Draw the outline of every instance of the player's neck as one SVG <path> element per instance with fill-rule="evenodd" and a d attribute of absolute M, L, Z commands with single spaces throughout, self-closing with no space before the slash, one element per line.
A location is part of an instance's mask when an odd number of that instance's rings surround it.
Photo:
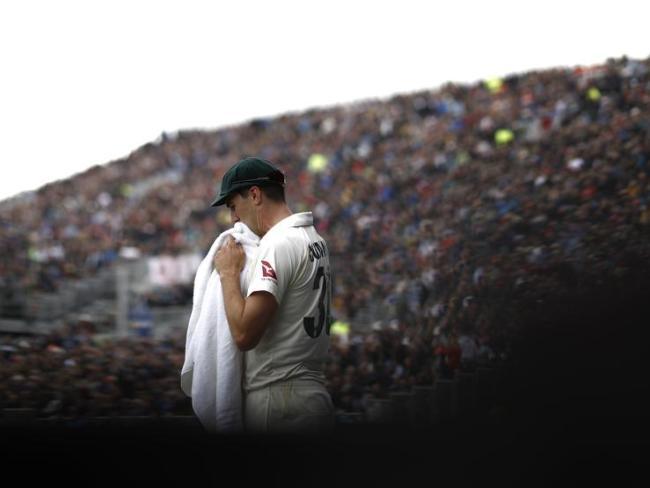
<path fill-rule="evenodd" d="M 292 214 L 291 210 L 289 208 L 286 204 L 282 204 L 268 208 L 266 212 L 263 212 L 260 216 L 260 226 L 261 236 L 265 235 L 269 230 L 279 222 Z"/>

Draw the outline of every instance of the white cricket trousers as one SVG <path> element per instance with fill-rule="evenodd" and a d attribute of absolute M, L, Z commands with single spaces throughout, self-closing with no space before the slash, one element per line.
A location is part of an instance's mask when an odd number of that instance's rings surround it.
<path fill-rule="evenodd" d="M 334 425 L 334 408 L 331 398 L 324 385 L 318 381 L 300 379 L 288 381 L 277 382 L 265 387 L 246 393 L 244 417 L 245 421 L 245 430 L 252 433 L 302 433 L 311 434 L 328 432 Z"/>

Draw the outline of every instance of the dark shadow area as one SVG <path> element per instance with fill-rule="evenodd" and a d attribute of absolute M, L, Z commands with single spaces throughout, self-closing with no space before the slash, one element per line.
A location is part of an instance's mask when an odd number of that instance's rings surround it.
<path fill-rule="evenodd" d="M 435 424 L 411 426 L 396 418 L 392 423 L 339 425 L 331 435 L 313 436 L 208 435 L 195 425 L 154 420 L 89 427 L 29 426 L 3 429 L 1 454 L 6 473 L 17 475 L 25 485 L 60 479 L 69 484 L 107 486 L 173 484 L 212 486 L 401 486 L 420 482 L 487 483 L 540 486 L 570 481 L 633 481 L 645 467 L 649 442 L 646 362 L 648 314 L 642 289 L 628 290 L 608 284 L 585 296 L 549 297 L 524 312 L 509 362 L 501 374 L 499 391 L 501 408 L 493 415 L 464 416 Z"/>
<path fill-rule="evenodd" d="M 594 287 L 592 293 L 581 295 L 548 297 L 536 307 L 529 307 L 523 319 L 523 325 L 514 337 L 513 354 L 504 378 L 507 408 L 514 427 L 523 434 L 539 435 L 549 442 L 558 439 L 589 443 L 634 442 L 647 443 L 650 438 L 648 415 L 648 347 L 650 336 L 650 314 L 645 286 L 629 287 L 606 283 Z"/>
<path fill-rule="evenodd" d="M 399 486 L 406 483 L 427 482 L 481 483 L 493 481 L 539 487 L 564 481 L 633 481 L 645 469 L 650 437 L 648 417 L 647 380 L 648 309 L 642 278 L 628 283 L 630 287 L 611 282 L 593 285 L 588 292 L 548 296 L 518 302 L 517 324 L 508 361 L 499 372 L 496 408 L 465 413 L 433 422 L 414 423 L 397 415 L 388 423 L 339 424 L 330 436 L 254 435 L 206 435 L 197 423 L 161 418 L 135 418 L 125 422 L 109 419 L 101 425 L 28 423 L 2 428 L 1 456 L 4 472 L 32 485 L 59 478 L 68 484 L 113 486 L 155 483 L 212 486 L 248 486 L 260 484 L 267 486 Z"/>

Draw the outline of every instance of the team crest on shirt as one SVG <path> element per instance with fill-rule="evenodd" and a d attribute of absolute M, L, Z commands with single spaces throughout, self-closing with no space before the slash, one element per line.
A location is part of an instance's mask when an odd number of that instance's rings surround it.
<path fill-rule="evenodd" d="M 262 271 L 263 277 L 267 277 L 272 279 L 277 280 L 277 276 L 273 268 L 269 262 L 264 260 L 261 261 L 262 267 Z"/>

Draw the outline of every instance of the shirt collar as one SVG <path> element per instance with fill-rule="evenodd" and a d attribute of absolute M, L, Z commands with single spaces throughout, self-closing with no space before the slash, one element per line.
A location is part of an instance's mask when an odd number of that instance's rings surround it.
<path fill-rule="evenodd" d="M 274 225 L 267 233 L 264 237 L 272 233 L 275 233 L 289 227 L 298 227 L 313 226 L 313 216 L 312 212 L 301 212 L 299 213 L 292 214 L 286 217 Z"/>

